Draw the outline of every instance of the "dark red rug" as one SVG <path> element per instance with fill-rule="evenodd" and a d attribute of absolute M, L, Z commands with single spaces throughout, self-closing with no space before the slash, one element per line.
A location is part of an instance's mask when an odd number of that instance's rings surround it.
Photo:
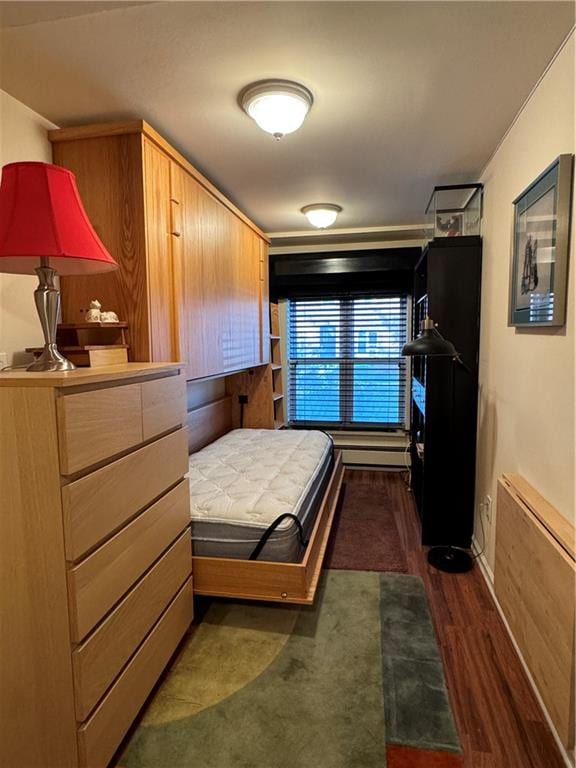
<path fill-rule="evenodd" d="M 354 482 L 345 482 L 336 515 L 329 543 L 325 564 L 327 568 L 346 570 L 408 572 L 406 559 L 394 517 L 393 502 L 384 484 L 373 484 Z"/>

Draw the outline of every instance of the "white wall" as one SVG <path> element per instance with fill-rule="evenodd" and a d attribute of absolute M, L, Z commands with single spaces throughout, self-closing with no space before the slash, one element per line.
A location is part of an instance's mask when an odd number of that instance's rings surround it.
<path fill-rule="evenodd" d="M 560 154 L 575 152 L 574 104 L 575 92 L 574 63 L 575 48 L 573 34 L 537 87 L 485 170 L 481 180 L 484 184 L 483 258 L 482 311 L 480 357 L 480 404 L 477 471 L 477 505 L 489 493 L 496 503 L 497 478 L 504 472 L 520 473 L 569 520 L 575 520 L 574 476 L 575 472 L 574 428 L 575 360 L 575 324 L 576 274 L 574 216 L 572 229 L 567 323 L 565 328 L 518 330 L 507 327 L 510 252 L 512 219 L 512 200 Z M 494 538 L 496 511 L 492 511 L 492 523 L 487 526 L 487 560 L 492 569 L 494 562 Z M 476 538 L 481 544 L 482 538 L 477 513 Z"/>
<path fill-rule="evenodd" d="M 22 353 L 25 347 L 43 344 L 43 339 L 34 304 L 33 292 L 38 282 L 36 276 L 9 275 L 0 275 L 0 352 L 7 352 L 9 364 L 18 364 L 30 358 Z M 0 90 L 0 166 L 16 161 L 31 160 L 51 162 L 51 146 L 46 135 L 47 129 L 57 127 L 6 93 Z"/>

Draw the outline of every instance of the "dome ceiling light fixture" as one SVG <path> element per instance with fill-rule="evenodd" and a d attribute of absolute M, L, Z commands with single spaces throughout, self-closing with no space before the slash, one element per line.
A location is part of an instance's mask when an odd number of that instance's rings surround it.
<path fill-rule="evenodd" d="M 330 226 L 335 222 L 338 215 L 344 208 L 336 204 L 326 203 L 318 203 L 303 207 L 301 211 L 307 218 L 311 225 L 319 229 L 324 229 Z"/>
<path fill-rule="evenodd" d="M 264 131 L 271 134 L 277 140 L 301 127 L 313 103 L 313 97 L 310 91 L 299 83 L 286 80 L 264 80 L 250 84 L 240 93 L 239 100 L 242 108 L 258 125 Z"/>

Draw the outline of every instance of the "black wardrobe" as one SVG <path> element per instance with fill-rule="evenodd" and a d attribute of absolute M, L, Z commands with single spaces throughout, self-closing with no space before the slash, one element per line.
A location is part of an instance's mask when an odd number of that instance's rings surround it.
<path fill-rule="evenodd" d="M 476 445 L 478 399 L 478 371 L 482 246 L 481 236 L 436 238 L 429 243 L 415 267 L 413 301 L 413 338 L 417 335 L 421 319 L 427 315 L 435 321 L 441 334 L 455 345 L 466 368 L 446 357 L 413 358 L 411 432 L 412 487 L 422 525 L 422 544 L 427 545 L 451 545 L 467 548 L 471 545 L 474 517 Z"/>

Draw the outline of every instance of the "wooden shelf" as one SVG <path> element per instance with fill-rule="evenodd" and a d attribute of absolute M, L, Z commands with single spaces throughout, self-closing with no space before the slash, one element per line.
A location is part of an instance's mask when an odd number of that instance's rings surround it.
<path fill-rule="evenodd" d="M 90 322 L 68 323 L 58 323 L 58 329 L 71 330 L 86 330 L 95 328 L 109 328 L 128 329 L 128 323 L 120 321 L 118 322 Z"/>
<path fill-rule="evenodd" d="M 125 344 L 115 344 L 113 345 L 72 345 L 68 346 L 64 345 L 58 345 L 58 350 L 62 353 L 68 353 L 89 351 L 98 350 L 129 349 L 129 345 Z M 28 353 L 40 354 L 44 349 L 44 347 L 30 347 L 25 350 Z"/>
<path fill-rule="evenodd" d="M 271 407 L 269 412 L 270 416 L 270 424 L 272 428 L 279 429 L 285 426 L 285 411 L 283 389 L 283 382 L 281 373 L 282 369 L 282 351 L 280 331 L 279 312 L 279 308 L 277 303 L 272 302 L 270 305 L 270 345 L 271 349 L 270 366 L 268 373 L 270 381 L 269 402 Z"/>

